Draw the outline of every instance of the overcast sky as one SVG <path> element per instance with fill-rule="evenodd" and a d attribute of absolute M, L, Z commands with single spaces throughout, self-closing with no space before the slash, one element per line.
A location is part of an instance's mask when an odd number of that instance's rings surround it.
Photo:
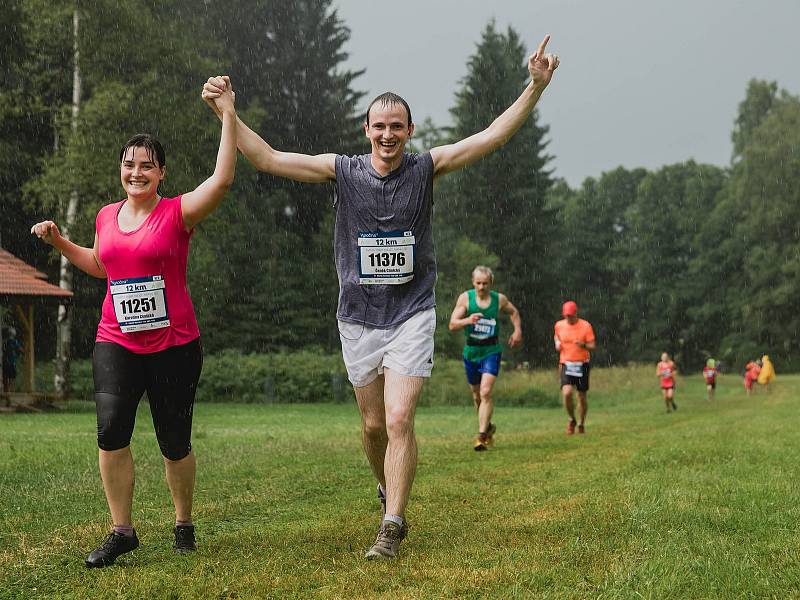
<path fill-rule="evenodd" d="M 499 32 L 513 26 L 533 52 L 546 32 L 553 36 L 547 50 L 560 55 L 561 65 L 539 105 L 541 122 L 550 126 L 548 151 L 554 155 L 555 174 L 577 187 L 586 176 L 594 176 L 618 166 L 654 168 L 691 159 L 718 165 L 729 165 L 731 150 L 730 136 L 736 112 L 750 78 L 773 80 L 793 94 L 800 94 L 800 0 L 494 0 L 333 0 L 339 15 L 351 30 L 351 37 L 345 48 L 350 54 L 347 68 L 368 70 L 353 86 L 371 97 L 390 89 L 406 97 L 418 124 L 428 115 L 439 125 L 449 124 L 452 101 L 485 25 L 494 17 Z"/>

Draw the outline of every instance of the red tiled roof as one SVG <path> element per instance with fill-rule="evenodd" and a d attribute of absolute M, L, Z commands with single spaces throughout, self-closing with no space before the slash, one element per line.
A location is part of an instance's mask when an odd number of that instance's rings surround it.
<path fill-rule="evenodd" d="M 5 250 L 0 249 L 0 295 L 43 296 L 52 296 L 69 297 L 74 294 L 70 291 L 64 290 L 47 282 L 47 276 Z"/>

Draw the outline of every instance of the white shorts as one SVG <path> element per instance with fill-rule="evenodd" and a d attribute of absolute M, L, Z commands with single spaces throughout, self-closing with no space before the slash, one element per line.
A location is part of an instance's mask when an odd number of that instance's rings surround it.
<path fill-rule="evenodd" d="M 338 321 L 343 356 L 349 379 L 354 387 L 362 387 L 370 384 L 387 368 L 397 373 L 408 376 L 429 377 L 433 366 L 434 334 L 436 323 L 435 309 L 431 308 L 420 312 L 396 327 L 387 329 L 370 328 L 360 324 Z"/>

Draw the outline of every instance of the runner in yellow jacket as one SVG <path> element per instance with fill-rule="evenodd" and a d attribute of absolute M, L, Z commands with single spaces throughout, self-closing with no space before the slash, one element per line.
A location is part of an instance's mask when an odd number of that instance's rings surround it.
<path fill-rule="evenodd" d="M 757 380 L 760 385 L 764 385 L 767 392 L 769 392 L 769 384 L 776 378 L 774 367 L 768 355 L 764 354 L 762 358 L 762 367 Z"/>

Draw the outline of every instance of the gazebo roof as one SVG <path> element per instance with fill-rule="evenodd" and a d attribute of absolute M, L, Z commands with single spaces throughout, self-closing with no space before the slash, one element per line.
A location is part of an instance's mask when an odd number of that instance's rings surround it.
<path fill-rule="evenodd" d="M 47 282 L 47 276 L 7 251 L 0 248 L 0 297 L 18 296 L 37 297 L 55 297 L 68 298 L 74 295 L 70 292 Z"/>

